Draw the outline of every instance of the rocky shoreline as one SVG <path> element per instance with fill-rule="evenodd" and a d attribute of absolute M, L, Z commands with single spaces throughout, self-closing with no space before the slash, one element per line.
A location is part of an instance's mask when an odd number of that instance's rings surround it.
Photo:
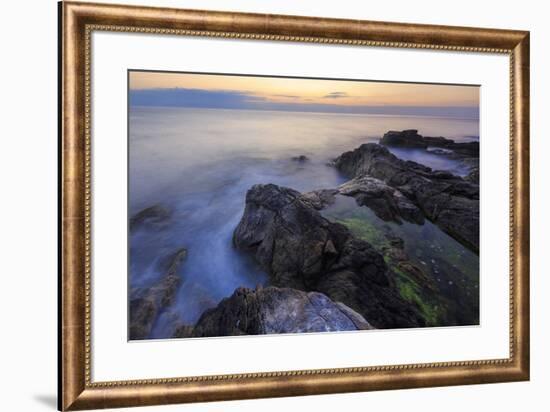
<path fill-rule="evenodd" d="M 247 191 L 243 215 L 233 234 L 233 247 L 254 259 L 269 276 L 268 286 L 254 289 L 237 288 L 234 293 L 203 313 L 194 325 L 174 322 L 172 338 L 357 330 L 471 324 L 479 321 L 475 298 L 470 290 L 458 284 L 466 279 L 452 259 L 438 263 L 447 275 L 444 287 L 422 266 L 422 261 L 407 253 L 403 240 L 389 228 L 371 227 L 366 221 L 354 222 L 329 218 L 326 212 L 343 197 L 355 200 L 355 208 L 371 210 L 380 220 L 399 225 L 406 224 L 422 226 L 428 220 L 474 253 L 479 253 L 479 146 L 477 142 L 460 143 L 441 137 L 422 137 L 414 130 L 388 132 L 380 139 L 380 144 L 368 143 L 337 157 L 330 165 L 350 179 L 337 187 L 301 193 L 291 188 L 270 184 L 256 184 Z M 152 287 L 130 291 L 130 339 L 147 339 L 161 311 L 172 304 L 176 292 L 184 280 L 178 274 L 189 251 L 181 248 L 169 259 L 162 278 Z M 387 147 L 402 147 L 428 150 L 437 155 L 458 159 L 469 165 L 470 173 L 464 178 L 410 161 L 401 160 L 390 152 Z M 131 219 L 131 230 L 150 224 L 158 224 L 170 218 L 170 212 L 158 204 L 140 212 Z M 292 161 L 308 162 L 306 155 L 293 156 Z"/>
<path fill-rule="evenodd" d="M 388 131 L 380 140 L 379 144 L 389 147 L 397 147 L 423 149 L 431 153 L 443 156 L 452 159 L 460 160 L 469 170 L 469 174 L 464 179 L 479 184 L 479 142 L 475 141 L 458 143 L 450 139 L 442 137 L 426 137 L 419 135 L 417 130 L 412 129 L 401 131 Z"/>
<path fill-rule="evenodd" d="M 180 267 L 187 257 L 187 250 L 182 248 L 166 259 L 166 263 L 161 269 L 165 271 L 165 275 L 158 282 L 147 288 L 131 289 L 129 298 L 130 302 L 129 307 L 129 335 L 132 340 L 146 339 L 151 332 L 154 323 L 163 309 L 170 306 L 174 299 L 177 290 L 183 282 L 177 272 Z"/>
<path fill-rule="evenodd" d="M 356 179 L 368 177 L 373 177 L 396 189 L 420 209 L 426 218 L 433 222 L 448 234 L 467 247 L 477 253 L 479 252 L 479 184 L 444 171 L 435 171 L 430 168 L 414 162 L 401 160 L 391 153 L 385 146 L 369 143 L 339 156 L 334 163 L 335 167 L 351 178 Z"/>
<path fill-rule="evenodd" d="M 385 327 L 395 328 L 424 326 L 422 320 L 415 309 L 402 299 L 394 286 L 383 257 L 367 242 L 357 238 L 343 225 L 332 222 L 322 216 L 309 201 L 298 192 L 291 189 L 270 184 L 253 186 L 247 194 L 244 214 L 234 233 L 233 243 L 238 249 L 251 254 L 268 274 L 272 285 L 322 293 L 334 301 L 342 303 L 359 313 L 376 328 Z"/>

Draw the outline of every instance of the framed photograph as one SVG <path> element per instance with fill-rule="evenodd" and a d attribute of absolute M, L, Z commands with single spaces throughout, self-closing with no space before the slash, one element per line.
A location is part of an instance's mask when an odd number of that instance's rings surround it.
<path fill-rule="evenodd" d="M 59 410 L 70 410 L 528 380 L 529 374 L 529 32 L 348 20 L 63 2 L 59 3 L 60 135 Z"/>

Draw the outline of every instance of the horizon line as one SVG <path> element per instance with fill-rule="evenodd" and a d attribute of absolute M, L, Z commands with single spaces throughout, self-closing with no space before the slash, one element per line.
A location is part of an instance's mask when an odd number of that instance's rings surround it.
<path fill-rule="evenodd" d="M 206 107 L 196 106 L 174 105 L 132 104 L 128 101 L 128 108 L 153 108 L 176 109 L 220 110 L 231 111 L 252 111 L 273 112 L 296 113 L 302 113 L 326 115 L 370 116 L 391 117 L 435 118 L 443 118 L 459 120 L 480 120 L 479 116 L 475 117 L 447 115 L 445 114 L 419 114 L 391 113 L 377 113 L 365 111 L 366 112 L 334 111 L 296 110 L 275 108 L 266 108 L 258 107 L 254 108 L 248 107 Z M 473 109 L 477 106 L 371 106 L 374 108 L 404 108 L 408 107 L 415 108 L 423 108 L 427 109 L 432 108 L 460 108 Z M 370 107 L 368 106 L 339 106 L 342 107 Z"/>

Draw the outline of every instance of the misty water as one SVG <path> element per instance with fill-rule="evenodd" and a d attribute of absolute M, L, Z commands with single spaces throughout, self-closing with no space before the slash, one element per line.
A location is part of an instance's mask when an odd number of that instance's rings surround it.
<path fill-rule="evenodd" d="M 459 141 L 476 140 L 479 133 L 477 120 L 397 116 L 332 114 L 211 109 L 131 107 L 129 115 L 129 217 L 152 205 L 161 205 L 172 211 L 169 221 L 158 227 L 143 227 L 130 233 L 129 289 L 148 287 L 164 275 L 158 264 L 183 246 L 188 252 L 187 259 L 179 270 L 183 280 L 174 304 L 163 312 L 154 326 L 150 338 L 169 337 L 175 322 L 193 324 L 204 310 L 214 306 L 240 286 L 253 287 L 268 282 L 267 276 L 248 256 L 244 256 L 232 247 L 232 234 L 243 213 L 246 191 L 256 183 L 270 183 L 290 187 L 302 192 L 324 188 L 334 188 L 348 179 L 326 163 L 345 151 L 353 149 L 366 142 L 377 142 L 387 130 L 418 129 L 420 134 L 427 136 L 442 136 Z M 439 170 L 448 170 L 461 176 L 468 171 L 461 162 L 421 150 L 391 149 L 400 158 L 415 161 Z M 442 232 L 432 224 L 422 235 L 426 239 L 439 238 Z M 310 160 L 306 162 L 294 162 L 291 157 L 305 154 Z M 420 236 L 414 229 L 408 237 Z"/>

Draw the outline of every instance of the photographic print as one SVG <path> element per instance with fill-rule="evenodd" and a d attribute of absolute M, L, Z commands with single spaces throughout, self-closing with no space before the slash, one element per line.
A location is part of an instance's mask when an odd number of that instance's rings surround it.
<path fill-rule="evenodd" d="M 129 269 L 128 278 L 129 340 L 356 331 L 379 329 L 467 326 L 479 325 L 479 85 L 428 84 L 338 79 L 301 78 L 130 70 L 128 74 L 129 178 L 128 213 Z"/>
<path fill-rule="evenodd" d="M 528 31 L 215 11 L 59 2 L 59 74 L 58 321 L 58 397 L 60 410 L 75 410 L 519 381 L 530 380 L 529 192 L 530 35 Z"/>

